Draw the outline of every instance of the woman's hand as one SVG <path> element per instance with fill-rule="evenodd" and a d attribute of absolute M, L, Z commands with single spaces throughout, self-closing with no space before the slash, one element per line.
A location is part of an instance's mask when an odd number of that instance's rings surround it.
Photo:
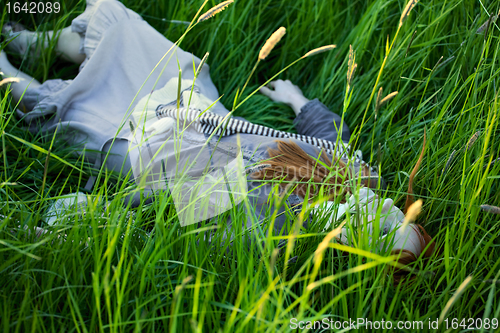
<path fill-rule="evenodd" d="M 310 101 L 306 98 L 305 98 L 300 88 L 292 83 L 290 80 L 282 81 L 284 80 L 277 80 L 269 83 L 269 87 L 273 88 L 275 90 L 272 90 L 267 87 L 261 87 L 260 92 L 274 101 L 284 103 L 290 106 L 294 111 L 297 116 L 303 106 Z"/>

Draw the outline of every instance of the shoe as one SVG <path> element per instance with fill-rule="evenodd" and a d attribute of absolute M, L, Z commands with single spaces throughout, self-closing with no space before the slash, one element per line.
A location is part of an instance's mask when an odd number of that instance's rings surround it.
<path fill-rule="evenodd" d="M 43 215 L 43 220 L 50 226 L 54 225 L 55 223 L 64 219 L 66 215 L 84 210 L 88 202 L 87 197 L 83 192 L 78 192 L 62 196 L 58 199 L 53 202 L 47 210 L 44 216 Z"/>

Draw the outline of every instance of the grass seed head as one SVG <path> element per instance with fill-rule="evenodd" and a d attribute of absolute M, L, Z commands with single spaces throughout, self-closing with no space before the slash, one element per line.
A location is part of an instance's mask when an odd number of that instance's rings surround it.
<path fill-rule="evenodd" d="M 453 150 L 448 159 L 445 165 L 445 166 L 442 171 L 442 177 L 444 176 L 450 165 L 453 160 L 456 153 L 456 150 Z"/>
<path fill-rule="evenodd" d="M 331 50 L 337 47 L 333 43 L 332 45 L 328 45 L 317 48 L 314 49 L 306 53 L 302 58 L 304 58 L 318 54 L 324 52 Z"/>
<path fill-rule="evenodd" d="M 390 100 L 395 97 L 398 93 L 398 91 L 397 91 L 390 93 L 390 94 L 383 98 L 380 102 L 379 107 L 381 107 Z"/>
<path fill-rule="evenodd" d="M 404 231 L 407 225 L 411 222 L 415 221 L 416 217 L 420 214 L 422 206 L 422 200 L 420 199 L 415 202 L 409 206 L 403 222 L 402 231 Z"/>
<path fill-rule="evenodd" d="M 264 45 L 261 49 L 259 53 L 259 60 L 263 60 L 269 55 L 272 50 L 285 34 L 287 30 L 283 27 L 281 27 L 278 29 L 269 37 Z"/>
<path fill-rule="evenodd" d="M 383 87 L 380 87 L 380 88 L 377 95 L 376 104 L 376 109 L 379 109 L 380 105 L 380 102 L 382 98 L 383 91 Z"/>
<path fill-rule="evenodd" d="M 213 7 L 198 18 L 197 23 L 207 20 L 211 18 L 225 9 L 232 3 L 235 1 L 233 0 L 227 0 Z"/>
<path fill-rule="evenodd" d="M 491 23 L 495 23 L 498 18 L 498 15 L 491 15 L 490 18 L 477 29 L 476 34 L 480 34 L 485 31 L 486 31 L 488 27 Z"/>
<path fill-rule="evenodd" d="M 470 149 L 474 144 L 479 137 L 481 132 L 479 131 L 477 131 L 469 140 L 465 148 L 466 151 Z"/>
<path fill-rule="evenodd" d="M 488 205 L 481 205 L 480 207 L 483 211 L 495 214 L 500 214 L 500 207 Z"/>
<path fill-rule="evenodd" d="M 209 55 L 209 52 L 206 52 L 204 56 L 200 62 L 200 64 L 199 64 L 197 69 L 196 70 L 196 77 L 200 73 Z"/>
<path fill-rule="evenodd" d="M 417 4 L 418 0 L 410 0 L 404 9 L 401 16 L 399 24 L 399 27 L 401 27 L 403 23 L 409 15 L 411 11 L 414 7 Z"/>
<path fill-rule="evenodd" d="M 349 54 L 348 66 L 347 77 L 348 86 L 351 86 L 352 80 L 354 76 L 355 71 L 357 67 L 357 65 L 355 62 L 356 54 L 352 47 L 352 45 L 350 45 Z"/>
<path fill-rule="evenodd" d="M 5 84 L 11 83 L 15 83 L 20 82 L 20 79 L 16 77 L 8 77 L 10 78 L 6 78 L 0 81 L 0 86 L 1 86 Z"/>
<path fill-rule="evenodd" d="M 460 297 L 464 291 L 465 291 L 467 286 L 470 282 L 472 280 L 472 276 L 468 276 L 460 285 L 455 292 L 451 298 L 450 298 L 441 312 L 440 317 L 439 315 L 438 325 L 440 325 L 447 316 L 449 310 Z"/>
<path fill-rule="evenodd" d="M 383 91 L 383 87 L 380 87 L 380 88 L 377 95 L 375 109 L 374 118 L 375 122 L 377 120 L 378 112 L 378 111 L 380 107 L 380 101 L 382 97 Z"/>
<path fill-rule="evenodd" d="M 329 243 L 335 238 L 342 233 L 342 228 L 346 222 L 344 221 L 336 228 L 332 230 L 327 234 L 323 240 L 318 246 L 315 252 L 314 257 L 314 262 L 317 263 L 322 261 L 325 250 L 329 247 Z"/>

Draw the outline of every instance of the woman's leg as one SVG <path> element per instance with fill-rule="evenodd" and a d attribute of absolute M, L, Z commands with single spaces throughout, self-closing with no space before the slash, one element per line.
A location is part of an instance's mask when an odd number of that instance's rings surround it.
<path fill-rule="evenodd" d="M 12 83 L 11 87 L 12 91 L 11 92 L 13 97 L 16 102 L 20 102 L 22 96 L 28 87 L 36 88 L 41 85 L 37 80 L 25 73 L 12 66 L 8 60 L 5 51 L 1 50 L 0 53 L 0 70 L 3 74 L 3 76 L 8 78 L 13 77 L 19 78 L 19 82 Z"/>
<path fill-rule="evenodd" d="M 42 48 L 48 47 L 52 38 L 57 38 L 56 52 L 64 59 L 79 64 L 85 60 L 85 55 L 80 53 L 80 37 L 77 33 L 73 33 L 70 27 L 65 28 L 58 32 L 50 31 L 43 33 L 39 33 L 26 30 L 14 32 L 14 24 L 6 24 L 2 30 L 3 34 L 13 38 L 7 46 L 10 51 L 35 58 L 37 53 Z M 15 77 L 21 80 L 11 84 L 12 94 L 15 101 L 19 103 L 27 88 L 35 88 L 41 85 L 37 80 L 16 68 L 9 62 L 6 53 L 2 50 L 0 53 L 0 69 L 4 77 Z M 16 28 L 23 27 L 17 23 Z"/>
<path fill-rule="evenodd" d="M 61 57 L 66 60 L 73 62 L 77 64 L 81 64 L 85 59 L 85 54 L 80 53 L 80 41 L 81 39 L 79 34 L 72 32 L 71 27 L 63 28 L 58 36 L 58 41 L 57 45 L 56 50 Z M 52 36 L 54 33 L 52 31 Z"/>
<path fill-rule="evenodd" d="M 85 55 L 80 53 L 80 36 L 76 33 L 72 32 L 71 27 L 67 27 L 59 31 L 50 31 L 42 33 L 38 32 L 33 32 L 28 30 L 14 31 L 14 25 L 8 23 L 3 27 L 2 32 L 5 36 L 12 39 L 7 46 L 8 50 L 18 54 L 36 58 L 41 49 L 49 47 L 51 41 L 55 38 L 57 39 L 57 43 L 55 47 L 56 52 L 64 59 L 79 64 L 85 60 Z"/>

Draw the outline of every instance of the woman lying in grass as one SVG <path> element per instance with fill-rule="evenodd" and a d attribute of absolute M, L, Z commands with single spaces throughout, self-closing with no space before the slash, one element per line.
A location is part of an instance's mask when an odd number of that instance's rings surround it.
<path fill-rule="evenodd" d="M 11 66 L 4 52 L 0 52 L 0 68 L 5 75 L 24 79 L 12 85 L 12 96 L 22 102 L 19 114 L 36 131 L 57 131 L 71 144 L 80 144 L 87 160 L 133 178 L 139 189 L 135 199 L 137 203 L 144 197 L 158 195 L 158 191 L 170 191 L 182 225 L 187 225 L 219 215 L 247 199 L 251 207 L 245 227 L 258 234 L 262 222 L 272 220 L 270 228 L 277 234 L 290 232 L 289 216 L 297 213 L 305 198 L 323 198 L 329 202 L 319 207 L 328 210 L 328 225 L 354 210 L 363 221 L 361 230 L 372 246 L 404 253 L 400 260 L 405 263 L 413 262 L 423 253 L 430 256 L 430 239 L 420 226 L 411 224 L 405 229 L 400 228 L 405 217 L 390 199 L 381 200 L 371 189 L 384 184 L 376 172 L 349 150 L 350 131 L 342 118 L 329 110 L 316 99 L 311 101 L 304 97 L 300 89 L 289 81 L 276 80 L 259 91 L 274 101 L 288 104 L 297 116 L 294 122 L 298 134 L 281 132 L 234 117 L 218 100 L 219 95 L 210 78 L 208 66 L 191 54 L 180 49 L 155 30 L 138 15 L 115 0 L 87 1 L 87 10 L 59 33 L 49 32 L 42 37 L 15 24 L 4 25 L 3 32 L 11 40 L 7 46 L 11 51 L 36 57 L 37 48 L 46 46 L 47 39 L 58 35 L 57 50 L 64 59 L 81 64 L 79 74 L 72 80 L 48 80 L 42 84 Z M 356 224 L 349 224 L 342 229 L 339 240 L 347 244 L 357 243 Z M 92 188 L 96 179 L 91 176 L 86 189 Z M 281 182 L 278 188 L 271 183 Z"/>

